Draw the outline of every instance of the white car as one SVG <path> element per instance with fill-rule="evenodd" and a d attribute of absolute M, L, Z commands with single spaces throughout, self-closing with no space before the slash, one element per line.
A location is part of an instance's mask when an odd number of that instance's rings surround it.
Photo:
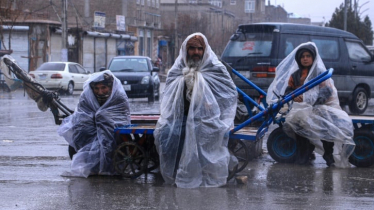
<path fill-rule="evenodd" d="M 74 90 L 82 90 L 84 82 L 90 77 L 91 73 L 83 68 L 80 64 L 72 62 L 45 62 L 38 68 L 36 70 L 29 73 L 36 81 L 49 90 L 60 90 L 65 92 L 69 95 L 72 95 Z"/>

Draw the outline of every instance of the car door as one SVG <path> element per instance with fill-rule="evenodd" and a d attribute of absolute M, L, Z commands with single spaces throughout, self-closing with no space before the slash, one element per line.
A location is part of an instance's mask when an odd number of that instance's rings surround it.
<path fill-rule="evenodd" d="M 71 78 L 74 82 L 74 89 L 82 89 L 81 75 L 79 73 L 77 68 L 75 64 L 68 64 L 70 76 Z"/>
<path fill-rule="evenodd" d="M 78 71 L 79 75 L 79 80 L 80 86 L 76 88 L 79 89 L 83 89 L 84 82 L 90 77 L 90 75 L 81 65 L 77 64 L 75 65 Z"/>
<path fill-rule="evenodd" d="M 355 83 L 356 85 L 360 84 L 369 86 L 371 91 L 371 95 L 373 95 L 374 93 L 374 62 L 371 55 L 366 49 L 362 43 L 358 40 L 345 40 L 345 43 L 347 47 L 350 62 L 351 74 L 352 79 Z"/>

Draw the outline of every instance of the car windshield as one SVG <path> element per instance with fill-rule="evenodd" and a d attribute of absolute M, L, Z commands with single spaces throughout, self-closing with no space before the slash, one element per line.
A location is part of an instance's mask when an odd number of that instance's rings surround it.
<path fill-rule="evenodd" d="M 35 70 L 40 71 L 63 71 L 65 67 L 66 64 L 62 63 L 45 63 L 40 66 L 40 67 Z"/>
<path fill-rule="evenodd" d="M 271 33 L 248 33 L 240 35 L 243 37 L 235 40 L 231 40 L 227 46 L 223 54 L 223 57 L 244 57 L 242 56 L 251 57 L 265 57 L 269 56 L 271 51 L 272 45 L 272 41 L 273 37 Z"/>
<path fill-rule="evenodd" d="M 148 70 L 147 60 L 144 58 L 117 58 L 119 59 L 115 59 L 110 63 L 109 70 L 110 70 L 114 72 L 118 71 L 131 72 L 147 72 Z"/>

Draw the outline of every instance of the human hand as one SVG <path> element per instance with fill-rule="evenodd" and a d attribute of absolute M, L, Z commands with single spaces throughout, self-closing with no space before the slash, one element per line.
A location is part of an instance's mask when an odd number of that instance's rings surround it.
<path fill-rule="evenodd" d="M 303 102 L 303 95 L 300 95 L 296 97 L 293 99 L 295 102 Z"/>

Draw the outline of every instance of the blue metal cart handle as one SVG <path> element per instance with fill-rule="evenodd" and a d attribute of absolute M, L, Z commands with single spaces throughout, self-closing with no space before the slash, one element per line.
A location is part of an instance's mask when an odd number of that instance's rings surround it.
<path fill-rule="evenodd" d="M 230 131 L 230 135 L 234 134 L 236 132 L 244 127 L 261 118 L 264 116 L 268 116 L 271 112 L 277 114 L 283 105 L 294 99 L 296 97 L 300 95 L 318 85 L 331 77 L 333 73 L 333 69 L 331 67 L 330 69 L 326 71 L 314 78 L 295 90 L 280 99 L 280 100 L 273 104 L 269 105 L 269 107 L 242 123 L 235 127 Z M 274 115 L 267 119 L 269 120 L 264 121 L 263 123 L 260 127 L 257 132 L 257 135 L 261 136 L 265 133 L 268 126 L 273 120 Z"/>

